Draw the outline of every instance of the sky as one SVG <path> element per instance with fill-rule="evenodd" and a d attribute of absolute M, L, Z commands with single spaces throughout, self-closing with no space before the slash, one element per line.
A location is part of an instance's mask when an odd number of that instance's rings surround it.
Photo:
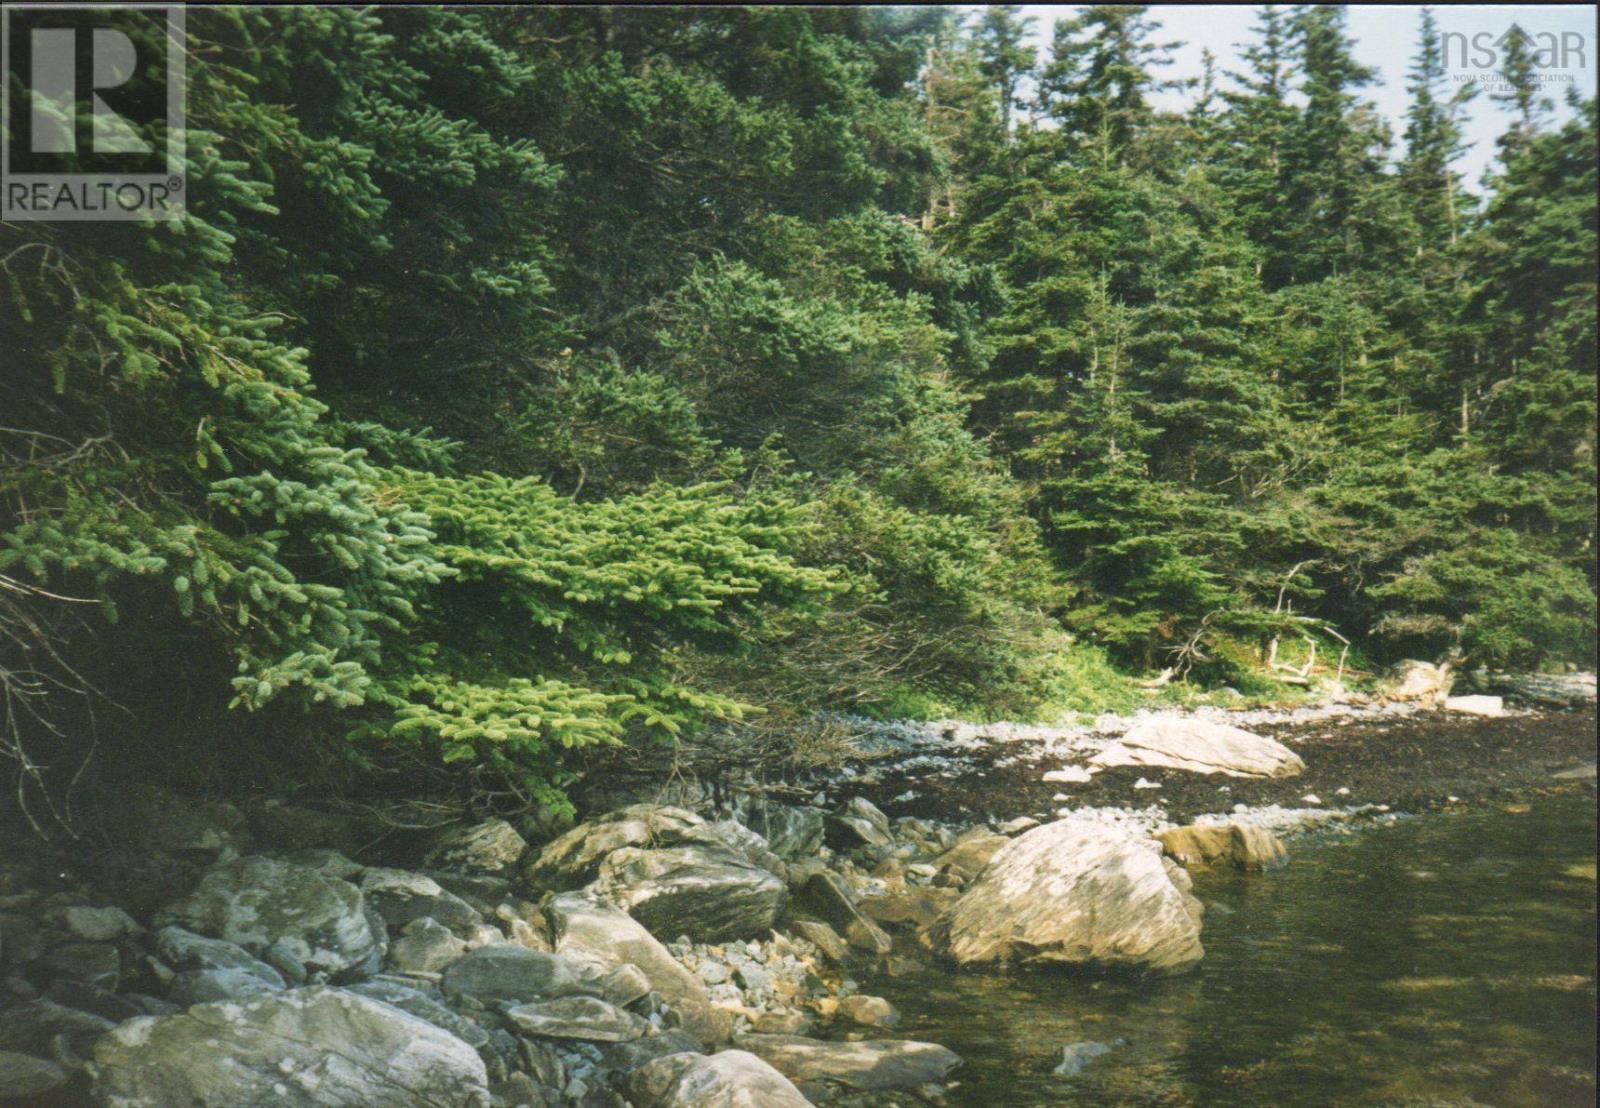
<path fill-rule="evenodd" d="M 1557 108 L 1557 120 L 1569 114 L 1562 101 L 1568 88 L 1576 87 L 1583 97 L 1594 97 L 1600 46 L 1596 33 L 1596 8 L 1591 5 L 1442 5 L 1433 6 L 1441 32 L 1463 36 L 1449 41 L 1449 80 L 1491 83 L 1496 65 L 1486 50 L 1515 22 L 1541 46 L 1540 34 L 1550 34 L 1558 45 L 1565 39 L 1566 53 L 1553 52 L 1542 72 Z M 1416 45 L 1421 5 L 1348 5 L 1348 27 L 1358 61 L 1377 70 L 1382 83 L 1363 91 L 1392 123 L 1398 151 L 1404 126 L 1406 72 Z M 1219 72 L 1238 67 L 1236 45 L 1249 41 L 1258 8 L 1250 5 L 1189 5 L 1153 5 L 1151 16 L 1163 26 L 1156 40 L 1183 42 L 1163 75 L 1180 78 L 1200 76 L 1202 48 L 1208 48 L 1217 56 Z M 1468 107 L 1467 139 L 1474 144 L 1458 165 L 1471 187 L 1495 158 L 1495 139 L 1505 130 L 1510 118 L 1489 100 L 1487 86 Z M 1047 57 L 1054 20 L 1077 10 L 1072 5 L 1024 5 L 1024 14 L 1035 17 L 1033 44 Z M 1193 95 L 1172 93 L 1155 98 L 1159 107 L 1181 108 Z"/>

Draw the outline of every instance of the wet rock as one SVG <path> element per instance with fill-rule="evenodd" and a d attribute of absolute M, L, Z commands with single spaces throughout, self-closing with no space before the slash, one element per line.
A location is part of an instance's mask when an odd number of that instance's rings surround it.
<path fill-rule="evenodd" d="M 862 912 L 841 879 L 830 871 L 812 874 L 803 891 L 804 906 L 814 912 L 840 932 L 849 944 L 874 954 L 888 954 L 892 949 L 892 942 L 879 926 Z"/>
<path fill-rule="evenodd" d="M 704 1044 L 725 1040 L 731 1027 L 728 1017 L 712 1008 L 705 985 L 678 962 L 666 948 L 640 924 L 618 908 L 585 893 L 569 893 L 554 897 L 544 906 L 552 938 L 559 953 L 596 959 L 614 967 L 630 963 L 644 974 L 653 989 L 671 1006 L 682 1028 Z"/>
<path fill-rule="evenodd" d="M 646 1021 L 633 1014 L 597 998 L 580 996 L 572 996 L 556 999 L 530 1002 L 506 1010 L 506 1019 L 521 1033 L 540 1037 L 614 1043 L 642 1038 L 650 1026 Z"/>
<path fill-rule="evenodd" d="M 444 972 L 440 987 L 448 997 L 469 996 L 481 1001 L 522 1001 L 541 997 L 552 998 L 576 995 L 592 995 L 599 990 L 595 983 L 598 973 L 592 963 L 510 944 L 501 944 L 476 949 L 452 964 Z"/>
<path fill-rule="evenodd" d="M 900 1015 L 889 1002 L 883 998 L 861 994 L 856 994 L 840 998 L 838 1012 L 839 1016 L 855 1024 L 873 1027 L 892 1027 L 900 1022 Z"/>
<path fill-rule="evenodd" d="M 691 844 L 659 849 L 622 848 L 611 853 L 599 869 L 596 890 L 620 906 L 656 935 L 670 937 L 682 934 L 701 941 L 720 941 L 746 938 L 769 932 L 787 900 L 787 889 L 780 879 L 722 846 Z"/>
<path fill-rule="evenodd" d="M 312 972 L 335 974 L 356 970 L 371 972 L 381 957 L 382 943 L 367 915 L 361 890 L 351 884 L 281 860 L 255 856 L 212 866 L 191 895 L 167 907 L 155 917 L 157 926 L 175 925 L 199 934 L 224 939 L 277 964 L 276 955 L 285 955 Z"/>
<path fill-rule="evenodd" d="M 1168 854 L 1185 865 L 1231 864 L 1237 868 L 1247 870 L 1269 869 L 1283 864 L 1287 856 L 1281 841 L 1270 831 L 1262 827 L 1229 823 L 1216 825 L 1191 825 L 1162 831 L 1156 835 Z"/>
<path fill-rule="evenodd" d="M 918 1086 L 942 1081 L 962 1061 L 956 1053 L 936 1044 L 903 1040 L 869 1040 L 857 1042 L 826 1042 L 795 1036 L 746 1035 L 737 1044 L 771 1064 L 774 1068 L 799 1085 L 828 1084 L 859 1092 Z"/>
<path fill-rule="evenodd" d="M 425 858 L 425 867 L 479 874 L 504 875 L 512 874 L 528 849 L 528 843 L 508 821 L 495 819 L 449 831 L 437 839 Z"/>
<path fill-rule="evenodd" d="M 48 1060 L 0 1049 L 0 1103 L 31 1102 L 52 1092 L 66 1083 L 69 1075 L 62 1067 Z"/>
<path fill-rule="evenodd" d="M 886 847 L 894 845 L 887 815 L 863 797 L 853 797 L 837 812 L 828 817 L 825 827 L 826 842 L 835 849 L 847 851 L 863 847 Z"/>
<path fill-rule="evenodd" d="M 1082 1073 L 1086 1066 L 1097 1058 L 1111 1052 L 1113 1048 L 1108 1044 L 1091 1041 L 1085 1041 L 1066 1045 L 1063 1049 L 1063 1060 L 1052 1072 L 1057 1076 L 1074 1077 Z"/>
<path fill-rule="evenodd" d="M 342 990 L 312 987 L 239 1002 L 199 1005 L 182 1014 L 131 1020 L 104 1037 L 95 1047 L 94 1103 L 115 1108 L 236 1108 L 247 1105 L 365 1108 L 488 1108 L 486 1068 L 476 1052 L 463 1041 L 397 1008 Z"/>
<path fill-rule="evenodd" d="M 1191 968 L 1202 958 L 1198 902 L 1175 882 L 1162 860 L 1160 844 L 1093 822 L 1064 820 L 1035 829 L 1006 844 L 938 926 L 937 936 L 946 952 L 959 963 L 1056 963 L 1122 966 L 1160 972 L 1178 972 Z"/>
<path fill-rule="evenodd" d="M 614 851 L 629 847 L 665 847 L 687 842 L 715 842 L 715 836 L 700 817 L 685 809 L 658 805 L 632 805 L 576 827 L 546 845 L 522 870 L 523 880 L 534 889 L 567 890 L 586 885 L 596 877 L 602 862 Z"/>
<path fill-rule="evenodd" d="M 359 885 L 366 900 L 391 930 L 399 930 L 415 920 L 427 917 L 463 936 L 483 920 L 481 914 L 462 899 L 446 891 L 431 878 L 404 870 L 383 868 L 368 868 L 362 875 Z"/>
<path fill-rule="evenodd" d="M 1191 717 L 1166 716 L 1143 720 L 1131 727 L 1121 738 L 1102 749 L 1090 761 L 1101 766 L 1157 766 L 1205 774 L 1217 773 L 1237 777 L 1280 777 L 1297 775 L 1306 768 L 1297 754 L 1275 740 L 1217 722 Z"/>
<path fill-rule="evenodd" d="M 1507 715 L 1502 697 L 1489 695 L 1448 696 L 1443 703 L 1443 709 L 1447 712 L 1489 718 L 1499 718 Z"/>
<path fill-rule="evenodd" d="M 635 1069 L 626 1079 L 625 1091 L 636 1108 L 809 1108 L 810 1102 L 781 1073 L 755 1055 L 743 1050 L 727 1050 L 713 1056 L 685 1053 L 665 1055 Z"/>

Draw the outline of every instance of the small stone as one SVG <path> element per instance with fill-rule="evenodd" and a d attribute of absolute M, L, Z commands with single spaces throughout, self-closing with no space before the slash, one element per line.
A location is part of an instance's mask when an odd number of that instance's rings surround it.
<path fill-rule="evenodd" d="M 1060 769 L 1046 772 L 1041 780 L 1045 783 L 1061 783 L 1082 784 L 1091 782 L 1093 778 L 1091 773 L 1082 766 L 1067 766 Z"/>
<path fill-rule="evenodd" d="M 1139 789 L 1158 789 L 1162 787 L 1159 782 L 1152 782 L 1141 776 L 1134 784 L 1132 788 Z"/>
<path fill-rule="evenodd" d="M 1321 805 L 1323 802 L 1316 794 L 1308 793 L 1301 797 L 1303 803 L 1314 806 Z"/>
<path fill-rule="evenodd" d="M 722 963 L 710 960 L 706 960 L 699 965 L 695 972 L 707 985 L 716 985 L 725 982 L 729 979 L 729 971 Z"/>

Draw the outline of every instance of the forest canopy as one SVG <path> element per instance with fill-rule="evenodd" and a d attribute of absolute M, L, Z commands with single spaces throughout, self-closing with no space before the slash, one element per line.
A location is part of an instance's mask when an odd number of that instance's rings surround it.
<path fill-rule="evenodd" d="M 949 8 L 222 8 L 188 12 L 187 219 L 173 222 L 0 224 L 0 746 L 19 768 L 70 768 L 89 735 L 115 732 L 159 761 L 185 741 L 203 772 L 230 757 L 379 771 L 408 765 L 557 806 L 578 750 L 828 710 L 1025 714 L 1101 707 L 1110 669 L 1240 686 L 1281 642 L 1347 644 L 1352 669 L 1417 656 L 1499 668 L 1592 663 L 1595 651 L 1596 103 L 1571 99 L 1559 123 L 1530 57 L 1512 46 L 1502 96 L 1515 118 L 1479 191 L 1459 171 L 1471 87 L 1447 83 L 1435 22 L 1423 19 L 1401 135 L 1371 107 L 1340 6 L 1262 8 L 1238 72 L 1211 72 L 1170 111 L 1158 13 L 1134 5 L 1081 8 L 1036 53 L 1020 8 L 995 5 L 973 19 Z"/>

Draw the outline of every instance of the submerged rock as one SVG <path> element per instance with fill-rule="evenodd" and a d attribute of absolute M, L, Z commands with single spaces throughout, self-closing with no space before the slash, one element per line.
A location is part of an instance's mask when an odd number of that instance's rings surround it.
<path fill-rule="evenodd" d="M 904 1040 L 869 1040 L 857 1042 L 826 1042 L 797 1036 L 757 1034 L 742 1036 L 737 1044 L 771 1064 L 775 1069 L 799 1085 L 833 1084 L 858 1092 L 925 1085 L 942 1081 L 962 1060 L 957 1054 L 937 1044 Z"/>
<path fill-rule="evenodd" d="M 1109 744 L 1090 760 L 1100 766 L 1145 766 L 1164 767 L 1205 774 L 1217 773 L 1238 777 L 1281 777 L 1297 775 L 1305 769 L 1303 761 L 1291 750 L 1275 740 L 1210 720 L 1176 716 L 1145 719 L 1128 730 L 1120 739 Z"/>
<path fill-rule="evenodd" d="M 622 848 L 610 854 L 600 868 L 596 888 L 602 895 L 620 905 L 657 936 L 674 937 L 681 934 L 703 942 L 750 938 L 770 931 L 788 898 L 784 881 L 723 846 L 688 844 L 661 849 Z"/>
<path fill-rule="evenodd" d="M 239 1108 L 250 1105 L 320 1108 L 487 1108 L 489 1101 L 485 1064 L 469 1045 L 429 1023 L 382 1003 L 338 989 L 311 987 L 235 1003 L 203 1004 L 177 1015 L 131 1019 L 103 1038 L 95 1047 L 94 1103 L 111 1108 Z"/>
<path fill-rule="evenodd" d="M 1066 1045 L 1063 1049 L 1063 1057 L 1061 1063 L 1054 1068 L 1052 1073 L 1058 1076 L 1071 1077 L 1078 1076 L 1095 1059 L 1111 1052 L 1113 1047 L 1102 1042 L 1085 1041 Z"/>
<path fill-rule="evenodd" d="M 1054 963 L 1128 967 L 1157 972 L 1180 972 L 1191 968 L 1203 957 L 1199 919 L 1202 908 L 1163 863 L 1160 844 L 1091 822 L 1066 820 L 1048 824 L 1007 842 L 936 929 L 944 950 L 959 963 Z"/>
<path fill-rule="evenodd" d="M 198 934 L 224 939 L 260 956 L 272 949 L 287 954 L 308 970 L 335 974 L 358 968 L 374 968 L 381 955 L 382 938 L 373 931 L 361 891 L 352 884 L 285 861 L 259 855 L 212 866 L 191 895 L 169 906 L 156 916 L 157 925 L 176 925 Z"/>

